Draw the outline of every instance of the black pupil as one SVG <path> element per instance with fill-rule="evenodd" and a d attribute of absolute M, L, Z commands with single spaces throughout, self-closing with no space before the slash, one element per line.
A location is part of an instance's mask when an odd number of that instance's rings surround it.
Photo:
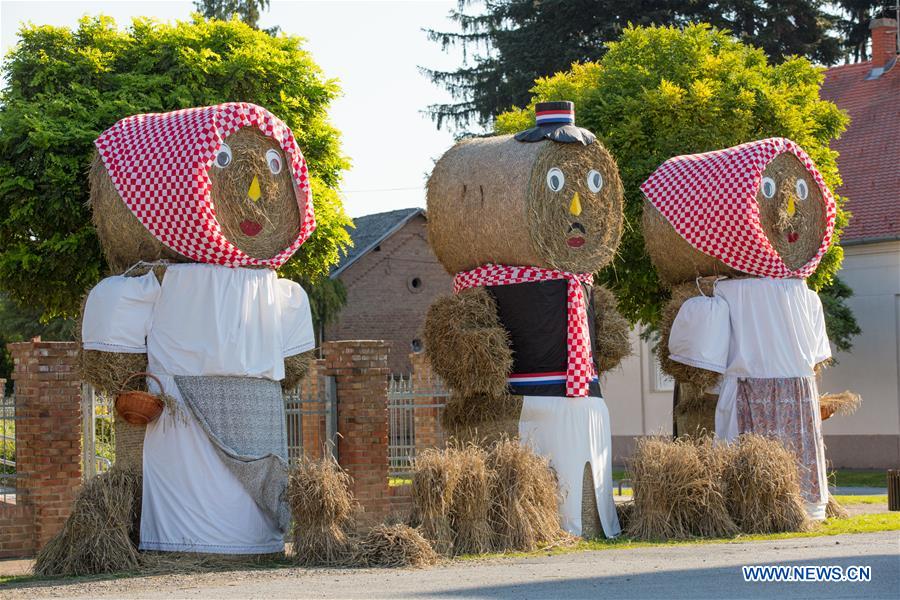
<path fill-rule="evenodd" d="M 555 189 L 559 187 L 559 180 L 558 176 L 552 174 L 551 179 L 552 187 Z"/>
<path fill-rule="evenodd" d="M 220 152 L 217 157 L 217 163 L 221 166 L 225 166 L 228 164 L 229 160 L 228 154 L 224 152 Z"/>
<path fill-rule="evenodd" d="M 593 179 L 593 183 L 595 187 L 599 187 L 600 185 L 600 175 L 597 173 L 595 173 L 592 178 Z"/>

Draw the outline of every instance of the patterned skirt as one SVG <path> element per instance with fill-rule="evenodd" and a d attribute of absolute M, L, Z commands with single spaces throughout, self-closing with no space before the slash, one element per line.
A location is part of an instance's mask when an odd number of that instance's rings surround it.
<path fill-rule="evenodd" d="M 814 377 L 793 378 L 738 378 L 736 403 L 738 428 L 741 433 L 753 433 L 780 439 L 796 456 L 798 460 L 802 496 L 809 505 L 825 505 L 828 495 L 823 442 L 817 388 Z"/>

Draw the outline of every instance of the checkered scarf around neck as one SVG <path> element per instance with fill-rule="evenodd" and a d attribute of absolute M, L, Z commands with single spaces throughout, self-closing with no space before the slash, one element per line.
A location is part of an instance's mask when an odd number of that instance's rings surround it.
<path fill-rule="evenodd" d="M 784 278 L 806 278 L 814 272 L 831 241 L 836 213 L 835 199 L 809 156 L 793 141 L 783 138 L 769 138 L 725 149 L 700 154 L 679 156 L 667 160 L 641 185 L 641 189 L 651 203 L 686 241 L 699 251 L 716 258 L 733 269 L 761 277 Z M 769 241 L 760 222 L 760 210 L 756 199 L 765 167 L 777 156 L 790 151 L 799 159 L 820 189 L 825 204 L 826 224 L 825 232 L 817 254 L 806 264 L 795 271 L 787 267 Z"/>
<path fill-rule="evenodd" d="M 264 108 L 248 103 L 227 103 L 214 106 L 187 109 L 166 113 L 136 115 L 122 119 L 101 134 L 95 144 L 117 192 L 128 207 L 156 239 L 176 252 L 195 261 L 232 267 L 250 266 L 279 267 L 308 239 L 315 227 L 311 189 L 306 162 L 289 127 Z M 271 258 L 259 259 L 247 255 L 226 238 L 216 217 L 216 209 L 212 198 L 209 171 L 224 138 L 243 127 L 255 127 L 278 143 L 284 152 L 290 167 L 301 215 L 299 234 L 292 244 Z"/>
<path fill-rule="evenodd" d="M 487 264 L 465 272 L 458 273 L 454 278 L 454 293 L 474 287 L 507 285 L 565 279 L 567 283 L 567 350 L 566 397 L 588 397 L 590 383 L 596 374 L 594 366 L 587 320 L 586 298 L 581 283 L 593 284 L 593 275 L 589 273 L 573 273 L 536 267 L 512 266 Z"/>

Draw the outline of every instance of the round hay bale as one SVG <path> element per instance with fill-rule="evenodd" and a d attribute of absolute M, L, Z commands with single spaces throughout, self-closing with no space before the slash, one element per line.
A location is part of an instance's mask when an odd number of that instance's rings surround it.
<path fill-rule="evenodd" d="M 504 439 L 492 445 L 488 453 L 487 466 L 494 474 L 492 482 L 490 522 L 494 535 L 494 548 L 503 551 L 532 551 L 543 545 L 551 543 L 565 536 L 560 527 L 558 503 L 559 493 L 557 479 L 547 459 L 536 454 L 529 448 L 512 439 Z"/>
<path fill-rule="evenodd" d="M 770 242 L 785 264 L 792 269 L 799 269 L 815 256 L 824 236 L 826 223 L 825 206 L 821 192 L 809 173 L 793 153 L 787 152 L 775 157 L 764 170 L 763 177 L 772 178 L 776 184 L 776 192 L 771 199 L 765 197 L 760 189 L 756 196 L 760 211 L 760 223 Z M 735 276 L 741 274 L 717 259 L 695 249 L 674 230 L 666 219 L 650 202 L 645 200 L 642 223 L 645 247 L 662 282 L 670 287 L 703 276 Z M 807 183 L 808 198 L 800 200 L 795 187 L 800 178 Z M 788 215 L 789 200 L 793 197 L 794 215 Z"/>
<path fill-rule="evenodd" d="M 450 520 L 453 533 L 453 554 L 479 554 L 489 552 L 492 547 L 492 533 L 489 521 L 490 501 L 490 493 L 493 473 L 487 469 L 487 455 L 484 449 L 472 443 L 450 448 L 446 451 L 457 464 L 458 478 L 453 490 L 450 508 Z"/>
<path fill-rule="evenodd" d="M 769 199 L 764 196 L 761 191 L 757 194 L 757 200 L 760 206 L 760 218 L 762 226 L 770 242 L 789 269 L 800 269 L 817 254 L 825 234 L 826 224 L 825 205 L 821 190 L 796 155 L 787 151 L 775 157 L 765 169 L 763 176 L 772 178 L 776 184 L 777 190 L 773 198 Z M 803 179 L 809 194 L 806 199 L 801 199 L 797 193 L 797 181 Z M 793 203 L 794 215 L 789 214 L 789 203 Z"/>
<path fill-rule="evenodd" d="M 350 476 L 332 459 L 310 460 L 304 456 L 293 468 L 289 477 L 288 498 L 293 518 L 293 529 L 292 533 L 294 560 L 299 564 L 307 566 L 320 565 L 336 565 L 346 561 L 352 549 L 348 535 L 353 526 L 353 516 L 355 505 L 350 488 Z"/>
<path fill-rule="evenodd" d="M 353 559 L 354 564 L 364 567 L 394 568 L 409 567 L 421 568 L 435 564 L 439 558 L 427 540 L 415 529 L 403 524 L 388 525 L 382 524 L 371 528 L 360 541 Z"/>
<path fill-rule="evenodd" d="M 718 399 L 717 395 L 705 393 L 690 384 L 676 383 L 679 387 L 679 396 L 678 403 L 674 409 L 674 415 L 678 436 L 687 436 L 693 438 L 698 438 L 715 435 L 715 416 Z"/>
<path fill-rule="evenodd" d="M 187 258 L 175 252 L 160 242 L 149 232 L 121 199 L 99 155 L 95 151 L 89 175 L 90 191 L 90 204 L 92 211 L 92 219 L 108 266 L 112 274 L 120 274 L 136 263 L 142 261 L 168 260 L 174 262 L 190 262 Z"/>
<path fill-rule="evenodd" d="M 460 477 L 460 463 L 454 453 L 444 450 L 429 448 L 416 456 L 413 468 L 412 483 L 412 498 L 415 512 L 419 522 L 422 535 L 429 540 L 436 551 L 443 555 L 450 555 L 453 551 L 454 535 L 451 520 L 451 507 L 455 489 Z"/>
<path fill-rule="evenodd" d="M 463 140 L 444 154 L 436 164 L 427 183 L 428 226 L 430 243 L 442 265 L 451 275 L 488 263 L 547 267 L 576 272 L 596 272 L 611 261 L 622 233 L 623 209 L 623 189 L 614 160 L 598 141 L 589 145 L 550 142 L 522 143 L 507 135 Z M 551 191 L 546 180 L 551 168 L 561 169 L 565 179 L 558 191 Z M 597 193 L 588 186 L 588 175 L 592 169 L 602 174 L 603 184 Z M 577 222 L 584 245 L 576 247 L 567 243 Z M 576 215 L 569 209 L 580 204 Z M 573 202 L 577 192 L 580 203 Z"/>
<path fill-rule="evenodd" d="M 496 301 L 484 288 L 473 288 L 452 296 L 440 296 L 428 309 L 423 330 L 427 356 L 434 371 L 456 392 L 464 396 L 476 396 L 482 394 L 497 396 L 505 394 L 507 387 L 507 377 L 512 367 L 512 354 L 508 332 L 499 321 Z"/>
<path fill-rule="evenodd" d="M 719 537 L 733 535 L 737 530 L 727 511 L 718 476 L 720 462 L 713 447 L 689 438 L 670 439 L 661 437 L 640 438 L 628 466 L 632 481 L 634 507 L 629 516 L 627 531 L 629 537 L 648 540 L 684 539 L 695 536 Z"/>
<path fill-rule="evenodd" d="M 518 427 L 523 404 L 523 397 L 506 393 L 494 396 L 482 395 L 465 397 L 454 392 L 450 397 L 441 415 L 442 428 L 450 438 L 459 443 L 475 443 L 483 446 L 487 446 L 502 439 L 514 439 L 518 437 Z"/>
<path fill-rule="evenodd" d="M 275 140 L 266 136 L 255 127 L 245 127 L 228 136 L 224 141 L 232 150 L 232 162 L 226 168 L 210 167 L 211 197 L 214 203 L 217 219 L 226 237 L 242 251 L 255 258 L 270 258 L 290 245 L 298 235 L 300 224 L 300 211 L 292 177 L 281 149 Z M 100 157 L 95 153 L 89 176 L 92 217 L 108 265 L 112 273 L 121 273 L 139 261 L 168 260 L 174 262 L 190 262 L 190 260 L 161 243 L 145 228 L 120 197 Z M 283 167 L 277 176 L 270 171 L 266 156 L 270 150 L 279 154 Z M 258 200 L 253 200 L 247 195 L 256 175 L 260 193 Z M 249 235 L 244 231 L 252 232 L 255 226 L 262 227 L 257 234 Z"/>
<path fill-rule="evenodd" d="M 727 454 L 721 472 L 729 515 L 744 533 L 770 533 L 808 530 L 810 526 L 800 489 L 800 480 L 796 458 L 780 440 L 767 438 L 756 434 L 742 434 L 735 442 L 726 446 Z"/>
<path fill-rule="evenodd" d="M 137 570 L 142 564 L 137 548 L 140 521 L 142 476 L 139 470 L 116 465 L 108 471 L 88 481 L 78 494 L 69 517 L 61 530 L 38 552 L 33 569 L 35 576 L 79 576 Z"/>

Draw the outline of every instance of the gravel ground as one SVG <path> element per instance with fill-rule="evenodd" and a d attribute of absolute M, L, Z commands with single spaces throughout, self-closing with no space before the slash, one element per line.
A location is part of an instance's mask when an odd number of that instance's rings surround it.
<path fill-rule="evenodd" d="M 449 562 L 427 570 L 388 570 L 290 569 L 173 575 L 60 584 L 34 583 L 0 589 L 2 598 L 32 598 L 55 597 L 80 598 L 115 597 L 138 598 L 356 598 L 552 598 L 769 598 L 779 597 L 824 599 L 853 597 L 897 599 L 900 595 L 900 532 L 876 533 L 770 541 L 609 550 L 550 556 Z M 871 565 L 872 581 L 868 583 L 744 583 L 740 567 L 746 565 Z"/>

